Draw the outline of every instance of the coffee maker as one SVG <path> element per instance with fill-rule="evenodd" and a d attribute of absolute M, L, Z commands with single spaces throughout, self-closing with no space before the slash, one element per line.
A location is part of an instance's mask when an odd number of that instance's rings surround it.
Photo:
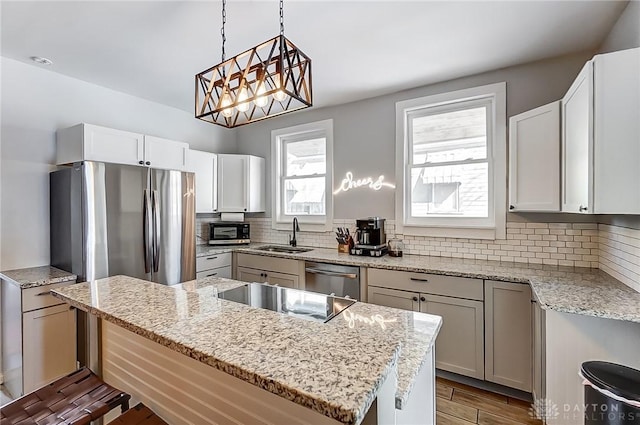
<path fill-rule="evenodd" d="M 378 257 L 385 255 L 387 251 L 386 236 L 384 228 L 385 219 L 378 217 L 368 217 L 370 218 L 356 220 L 356 242 L 350 253 L 353 255 L 358 255 Z"/>

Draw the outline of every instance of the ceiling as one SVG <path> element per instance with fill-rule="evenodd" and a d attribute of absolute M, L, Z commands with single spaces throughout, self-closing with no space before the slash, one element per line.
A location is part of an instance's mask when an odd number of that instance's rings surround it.
<path fill-rule="evenodd" d="M 285 34 L 313 60 L 314 107 L 334 105 L 572 52 L 596 49 L 626 6 L 626 1 L 470 1 L 329 1 L 287 0 L 285 4 Z M 3 56 L 39 66 L 30 61 L 30 56 L 44 56 L 55 62 L 47 69 L 102 86 L 192 112 L 195 74 L 221 61 L 221 1 L 92 1 L 58 2 L 2 1 L 1 39 Z M 278 1 L 252 1 L 227 0 L 227 58 L 274 36 L 279 32 Z"/>

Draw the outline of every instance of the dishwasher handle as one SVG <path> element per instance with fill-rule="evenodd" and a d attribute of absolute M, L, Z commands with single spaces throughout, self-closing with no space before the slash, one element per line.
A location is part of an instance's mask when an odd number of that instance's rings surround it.
<path fill-rule="evenodd" d="M 304 270 L 309 273 L 325 275 L 339 277 L 354 279 L 358 278 L 358 275 L 355 273 L 344 273 L 336 272 L 325 270 L 314 268 L 313 268 L 308 267 Z"/>

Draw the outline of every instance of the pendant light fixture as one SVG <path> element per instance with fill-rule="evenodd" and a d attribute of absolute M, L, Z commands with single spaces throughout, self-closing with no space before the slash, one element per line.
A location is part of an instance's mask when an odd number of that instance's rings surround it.
<path fill-rule="evenodd" d="M 254 122 L 312 106 L 311 59 L 284 36 L 283 0 L 279 1 L 280 19 L 280 31 L 279 35 L 229 59 L 225 58 L 225 48 L 226 0 L 222 0 L 222 62 L 200 73 L 195 76 L 195 117 L 208 122 L 230 128 Z"/>

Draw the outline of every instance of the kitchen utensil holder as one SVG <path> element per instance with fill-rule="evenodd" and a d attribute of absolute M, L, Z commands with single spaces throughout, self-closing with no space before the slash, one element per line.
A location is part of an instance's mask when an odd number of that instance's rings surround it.
<path fill-rule="evenodd" d="M 349 253 L 350 251 L 350 247 L 352 247 L 348 244 L 338 244 L 338 252 L 341 253 Z"/>

